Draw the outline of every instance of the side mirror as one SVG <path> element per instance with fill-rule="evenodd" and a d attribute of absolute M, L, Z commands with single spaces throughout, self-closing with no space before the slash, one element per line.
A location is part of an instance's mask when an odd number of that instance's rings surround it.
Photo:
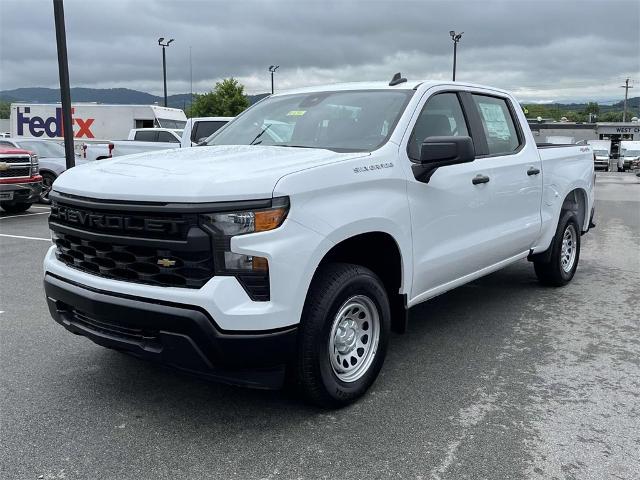
<path fill-rule="evenodd" d="M 467 136 L 439 136 L 437 137 L 428 137 L 421 145 L 419 163 L 412 166 L 413 173 L 417 180 L 427 183 L 438 168 L 451 165 L 471 162 L 475 160 L 475 150 L 472 139 Z"/>

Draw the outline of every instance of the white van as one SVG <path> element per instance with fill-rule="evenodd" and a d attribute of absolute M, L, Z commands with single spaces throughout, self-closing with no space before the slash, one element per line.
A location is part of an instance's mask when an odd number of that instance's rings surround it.
<path fill-rule="evenodd" d="M 620 145 L 618 165 L 618 171 L 624 171 L 629 169 L 632 167 L 632 163 L 637 163 L 640 159 L 640 141 L 621 141 Z"/>
<path fill-rule="evenodd" d="M 608 171 L 611 152 L 611 140 L 590 140 L 586 142 L 593 148 L 594 158 L 594 166 L 596 169 L 601 168 L 605 170 L 603 171 Z"/>

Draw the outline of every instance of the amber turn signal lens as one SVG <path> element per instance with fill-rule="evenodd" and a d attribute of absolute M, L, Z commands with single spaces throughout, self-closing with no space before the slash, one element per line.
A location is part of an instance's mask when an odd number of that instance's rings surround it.
<path fill-rule="evenodd" d="M 287 209 L 283 208 L 276 208 L 278 209 L 273 209 L 255 212 L 255 232 L 266 231 L 279 227 L 286 217 Z"/>
<path fill-rule="evenodd" d="M 252 259 L 252 270 L 255 271 L 264 272 L 268 272 L 269 268 L 267 259 L 263 257 L 253 256 Z"/>

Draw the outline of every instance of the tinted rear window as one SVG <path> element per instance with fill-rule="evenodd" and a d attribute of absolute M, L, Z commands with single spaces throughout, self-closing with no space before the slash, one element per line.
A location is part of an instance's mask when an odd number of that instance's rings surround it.
<path fill-rule="evenodd" d="M 192 131 L 191 136 L 191 142 L 197 142 L 202 141 L 214 133 L 227 123 L 226 121 L 200 121 L 196 123 L 195 127 Z"/>
<path fill-rule="evenodd" d="M 152 142 L 156 141 L 157 132 L 148 130 L 150 131 L 140 131 L 136 132 L 134 139 L 138 141 L 147 141 Z"/>

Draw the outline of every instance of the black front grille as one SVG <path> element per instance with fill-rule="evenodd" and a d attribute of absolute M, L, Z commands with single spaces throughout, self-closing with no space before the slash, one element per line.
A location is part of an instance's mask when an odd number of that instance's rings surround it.
<path fill-rule="evenodd" d="M 56 257 L 65 264 L 87 272 L 110 278 L 161 286 L 200 288 L 214 275 L 211 249 L 184 251 L 180 250 L 91 240 L 74 235 L 65 234 L 59 231 L 54 233 L 54 240 L 57 247 Z"/>
<path fill-rule="evenodd" d="M 26 156 L 21 157 L 17 156 L 18 157 L 0 157 L 0 162 L 4 162 L 10 164 L 22 163 L 23 164 L 30 164 L 31 162 L 31 158 Z"/>
<path fill-rule="evenodd" d="M 56 258 L 67 265 L 85 272 L 113 279 L 159 286 L 195 288 L 200 288 L 215 275 L 211 237 L 198 226 L 198 214 L 187 212 L 155 210 L 148 212 L 138 209 L 128 211 L 100 201 L 79 204 L 63 201 L 53 196 L 49 225 L 57 248 Z"/>
<path fill-rule="evenodd" d="M 7 170 L 0 171 L 0 178 L 24 177 L 29 177 L 30 175 L 31 167 L 29 166 L 27 167 L 11 168 Z"/>

